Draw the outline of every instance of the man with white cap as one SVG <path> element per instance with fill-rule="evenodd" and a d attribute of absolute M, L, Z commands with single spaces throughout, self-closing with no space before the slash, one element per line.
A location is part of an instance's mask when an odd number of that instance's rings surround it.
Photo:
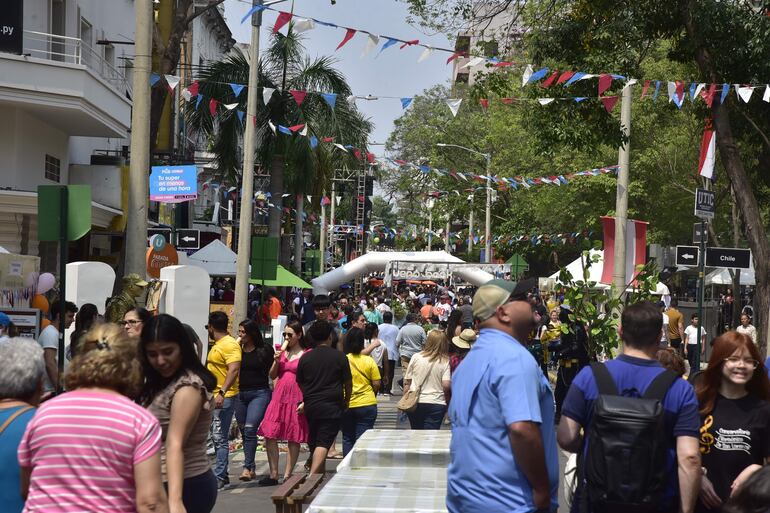
<path fill-rule="evenodd" d="M 534 313 L 526 294 L 535 285 L 534 280 L 519 283 L 502 280 L 492 280 L 479 288 L 473 299 L 473 313 L 482 328 L 478 339 L 453 376 L 449 416 L 452 423 L 451 460 L 448 471 L 447 507 L 450 513 L 498 512 L 541 513 L 555 511 L 557 507 L 559 467 L 554 424 L 554 402 L 549 384 L 534 358 L 522 344 L 534 325 Z"/>

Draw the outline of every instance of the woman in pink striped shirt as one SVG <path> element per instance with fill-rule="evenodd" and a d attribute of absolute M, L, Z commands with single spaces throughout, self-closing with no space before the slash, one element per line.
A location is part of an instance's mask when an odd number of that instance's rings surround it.
<path fill-rule="evenodd" d="M 43 403 L 28 426 L 18 449 L 19 463 L 22 469 L 22 493 L 27 496 L 24 512 L 67 513 L 73 511 L 143 513 L 166 513 L 168 509 L 166 495 L 161 482 L 160 450 L 161 432 L 158 419 L 131 400 L 139 392 L 143 378 L 135 341 L 131 339 L 116 325 L 107 324 L 96 327 L 87 333 L 81 341 L 78 355 L 73 360 L 64 381 L 69 392 Z"/>

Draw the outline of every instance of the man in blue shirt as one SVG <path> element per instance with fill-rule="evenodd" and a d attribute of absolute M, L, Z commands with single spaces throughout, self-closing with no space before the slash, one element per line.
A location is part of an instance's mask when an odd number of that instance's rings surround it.
<path fill-rule="evenodd" d="M 503 280 L 492 280 L 479 288 L 473 299 L 473 314 L 480 322 L 481 330 L 478 340 L 453 375 L 449 416 L 452 423 L 451 460 L 448 470 L 447 508 L 452 513 L 497 512 L 526 513 L 555 511 L 557 507 L 559 468 L 554 426 L 554 403 L 550 386 L 534 358 L 522 344 L 534 325 L 534 314 L 525 294 L 535 282 L 516 283 Z"/>
<path fill-rule="evenodd" d="M 663 400 L 665 431 L 661 437 L 668 444 L 667 473 L 670 479 L 659 511 L 663 513 L 675 512 L 692 513 L 700 488 L 701 469 L 698 438 L 700 423 L 697 401 L 692 386 L 682 379 L 677 379 L 669 389 Z M 619 333 L 623 343 L 622 355 L 605 363 L 620 394 L 627 397 L 641 397 L 652 382 L 664 369 L 655 358 L 658 349 L 662 326 L 662 317 L 655 305 L 646 301 L 626 307 L 622 315 Z M 565 451 L 574 452 L 587 449 L 580 431 L 590 429 L 594 403 L 598 396 L 598 389 L 591 367 L 586 367 L 577 375 L 568 392 L 562 407 L 562 415 L 557 434 L 559 444 Z M 579 511 L 580 500 L 577 495 L 572 505 L 572 512 Z"/>

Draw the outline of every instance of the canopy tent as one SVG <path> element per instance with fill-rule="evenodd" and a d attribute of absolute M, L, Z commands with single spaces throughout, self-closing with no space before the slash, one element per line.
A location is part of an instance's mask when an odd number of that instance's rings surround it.
<path fill-rule="evenodd" d="M 273 280 L 249 279 L 249 283 L 257 285 L 264 285 L 266 287 L 292 287 L 304 289 L 310 289 L 312 286 L 299 277 L 287 270 L 282 266 L 278 264 L 276 272 L 276 278 Z"/>
<path fill-rule="evenodd" d="M 234 277 L 236 273 L 236 266 L 237 254 L 219 240 L 214 240 L 203 248 L 189 256 L 188 264 L 200 267 L 206 270 L 210 276 L 219 276 Z"/>
<path fill-rule="evenodd" d="M 705 276 L 705 285 L 732 285 L 732 278 L 728 269 L 716 269 Z M 740 285 L 747 286 L 755 286 L 755 273 L 753 268 L 750 269 L 742 269 L 740 273 Z"/>

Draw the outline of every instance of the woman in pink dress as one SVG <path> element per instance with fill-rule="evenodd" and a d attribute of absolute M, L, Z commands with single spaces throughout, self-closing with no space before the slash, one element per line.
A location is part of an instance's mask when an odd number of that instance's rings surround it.
<path fill-rule="evenodd" d="M 302 393 L 296 381 L 297 368 L 301 357 L 306 351 L 302 325 L 296 321 L 288 324 L 284 330 L 284 349 L 275 355 L 275 360 L 270 370 L 270 379 L 277 379 L 271 399 L 260 427 L 258 433 L 266 438 L 266 446 L 270 471 L 270 475 L 264 477 L 257 482 L 261 486 L 273 486 L 278 484 L 278 469 L 279 459 L 278 444 L 279 440 L 288 442 L 288 453 L 284 474 L 284 480 L 291 476 L 297 460 L 301 443 L 306 443 L 308 439 L 308 425 L 305 416 L 297 412 L 297 407 L 303 400 Z"/>

